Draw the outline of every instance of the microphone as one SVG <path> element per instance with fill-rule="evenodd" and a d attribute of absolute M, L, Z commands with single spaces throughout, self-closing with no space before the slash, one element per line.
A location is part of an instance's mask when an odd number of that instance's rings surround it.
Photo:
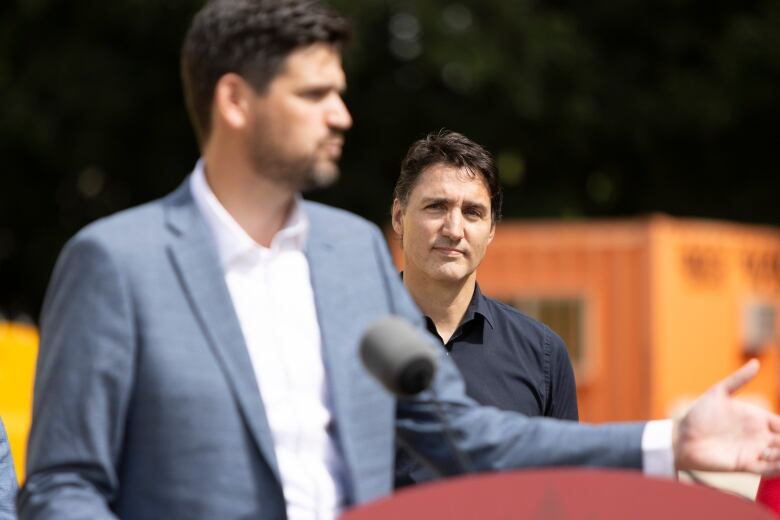
<path fill-rule="evenodd" d="M 389 316 L 378 321 L 368 328 L 361 341 L 360 350 L 361 359 L 366 368 L 387 390 L 396 395 L 403 396 L 415 395 L 424 390 L 431 384 L 436 368 L 436 355 L 432 347 L 418 330 L 406 321 L 396 316 Z"/>
<path fill-rule="evenodd" d="M 426 339 L 421 332 L 405 320 L 396 316 L 389 316 L 379 320 L 369 327 L 362 337 L 360 348 L 360 356 L 365 367 L 389 392 L 402 397 L 416 395 L 430 386 L 436 370 L 436 354 L 433 346 Z M 455 457 L 461 473 L 473 473 L 473 466 L 466 453 L 458 449 L 451 432 L 450 425 L 434 387 L 431 387 L 432 401 L 436 413 L 443 426 L 442 433 L 446 443 Z M 402 446 L 417 459 L 439 476 L 444 475 L 410 445 L 401 442 Z"/>

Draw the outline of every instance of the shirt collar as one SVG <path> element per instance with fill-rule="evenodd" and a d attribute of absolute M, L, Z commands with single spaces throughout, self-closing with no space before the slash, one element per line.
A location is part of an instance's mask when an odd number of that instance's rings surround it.
<path fill-rule="evenodd" d="M 475 284 L 475 289 L 465 313 L 460 323 L 449 341 L 457 340 L 462 333 L 463 327 L 475 319 L 477 315 L 481 316 L 484 322 L 488 324 L 491 328 L 494 328 L 494 320 L 491 308 L 485 296 L 483 296 L 479 288 L 478 284 Z M 424 315 L 427 330 L 436 337 L 441 340 L 435 325 L 430 317 Z M 403 277 L 403 272 L 401 272 L 401 277 Z"/>
<path fill-rule="evenodd" d="M 481 292 L 478 283 L 475 283 L 474 293 L 465 313 L 462 324 L 472 320 L 477 314 L 481 315 L 492 329 L 494 320 L 490 305 L 489 305 L 485 296 Z"/>
<path fill-rule="evenodd" d="M 196 204 L 206 221 L 215 238 L 219 255 L 223 266 L 226 267 L 247 256 L 255 257 L 285 250 L 304 251 L 309 228 L 308 219 L 302 207 L 302 198 L 296 193 L 290 214 L 284 226 L 274 235 L 269 249 L 254 241 L 230 214 L 219 201 L 209 186 L 205 175 L 203 159 L 199 159 L 190 177 L 190 188 Z"/>
<path fill-rule="evenodd" d="M 474 292 L 464 315 L 459 326 L 471 321 L 477 314 L 481 315 L 490 326 L 492 328 L 494 328 L 494 320 L 492 311 L 486 297 L 482 294 L 478 284 L 475 281 L 475 287 Z M 425 316 L 428 328 L 432 332 L 436 331 L 435 326 L 429 317 Z M 399 274 L 403 281 L 403 270 Z"/>

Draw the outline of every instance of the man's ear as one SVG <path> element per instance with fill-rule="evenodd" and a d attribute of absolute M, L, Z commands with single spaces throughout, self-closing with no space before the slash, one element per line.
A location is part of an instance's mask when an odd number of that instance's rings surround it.
<path fill-rule="evenodd" d="M 488 239 L 488 245 L 491 243 L 494 237 L 496 229 L 496 223 L 497 222 L 493 221 L 491 223 L 491 227 Z"/>
<path fill-rule="evenodd" d="M 218 80 L 214 90 L 213 111 L 213 120 L 217 120 L 234 129 L 244 129 L 249 123 L 251 102 L 255 96 L 253 89 L 240 75 L 233 73 L 226 73 Z"/>
<path fill-rule="evenodd" d="M 392 211 L 392 226 L 394 231 L 398 237 L 402 239 L 403 235 L 403 210 L 400 202 L 397 198 L 393 200 Z"/>

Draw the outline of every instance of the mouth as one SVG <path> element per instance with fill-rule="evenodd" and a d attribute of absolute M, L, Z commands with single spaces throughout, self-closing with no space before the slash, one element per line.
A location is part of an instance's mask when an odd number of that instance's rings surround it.
<path fill-rule="evenodd" d="M 342 153 L 343 144 L 344 142 L 343 138 L 337 138 L 328 140 L 323 143 L 323 149 L 327 156 L 332 159 L 339 159 Z"/>
<path fill-rule="evenodd" d="M 434 250 L 441 254 L 445 256 L 452 257 L 458 257 L 465 256 L 465 252 L 456 248 L 450 247 L 438 246 L 434 246 Z"/>

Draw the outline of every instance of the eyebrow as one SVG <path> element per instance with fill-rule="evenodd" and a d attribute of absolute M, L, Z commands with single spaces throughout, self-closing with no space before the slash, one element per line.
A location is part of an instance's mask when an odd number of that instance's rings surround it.
<path fill-rule="evenodd" d="M 450 203 L 452 199 L 445 197 L 425 197 L 421 200 L 421 204 L 425 205 L 433 203 Z M 487 206 L 481 203 L 465 200 L 463 206 L 470 208 L 475 208 L 487 212 Z"/>
<path fill-rule="evenodd" d="M 344 95 L 347 90 L 346 85 L 338 85 L 330 83 L 318 82 L 313 82 L 308 84 L 303 85 L 299 85 L 296 89 L 296 91 L 301 92 L 326 92 L 335 91 L 340 95 Z"/>
<path fill-rule="evenodd" d="M 423 205 L 431 203 L 448 203 L 452 200 L 445 197 L 425 197 L 420 200 Z"/>
<path fill-rule="evenodd" d="M 470 208 L 474 208 L 484 212 L 487 213 L 488 209 L 484 204 L 471 202 L 467 200 L 465 206 Z"/>

